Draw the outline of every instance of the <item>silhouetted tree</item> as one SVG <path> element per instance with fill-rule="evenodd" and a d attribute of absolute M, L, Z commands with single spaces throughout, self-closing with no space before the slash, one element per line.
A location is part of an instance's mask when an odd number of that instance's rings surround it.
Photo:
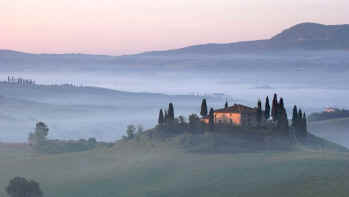
<path fill-rule="evenodd" d="M 169 119 L 168 115 L 168 111 L 166 110 L 165 109 L 164 118 L 164 122 L 167 123 Z"/>
<path fill-rule="evenodd" d="M 212 132 L 214 129 L 214 112 L 213 108 L 211 108 L 209 114 L 209 127 Z"/>
<path fill-rule="evenodd" d="M 6 193 L 7 191 L 8 196 L 13 197 L 41 197 L 43 196 L 43 192 L 41 191 L 39 183 L 33 180 L 28 180 L 24 178 L 20 177 L 15 177 L 14 179 L 10 180 L 9 184 L 6 188 Z"/>
<path fill-rule="evenodd" d="M 160 109 L 158 120 L 158 124 L 163 124 L 164 122 L 164 116 L 163 111 L 164 110 Z"/>
<path fill-rule="evenodd" d="M 225 109 L 229 108 L 228 107 L 228 102 L 226 100 L 225 105 Z"/>
<path fill-rule="evenodd" d="M 307 114 L 303 113 L 302 126 L 303 132 L 303 136 L 306 137 L 308 133 L 307 130 L 307 120 L 306 115 Z"/>
<path fill-rule="evenodd" d="M 288 135 L 289 129 L 289 124 L 286 110 L 284 109 L 286 108 L 280 108 L 280 112 L 279 117 L 277 123 L 277 128 L 281 130 L 281 132 L 282 132 L 286 135 Z"/>
<path fill-rule="evenodd" d="M 202 101 L 200 115 L 203 117 L 207 116 L 208 110 L 207 106 L 206 99 L 203 99 Z"/>
<path fill-rule="evenodd" d="M 296 105 L 295 104 L 293 108 L 292 121 L 292 126 L 296 129 L 297 128 L 298 118 L 298 110 Z"/>
<path fill-rule="evenodd" d="M 257 113 L 256 117 L 258 125 L 259 126 L 260 126 L 262 119 L 263 114 L 262 113 L 262 104 L 261 100 L 258 100 L 257 109 Z"/>
<path fill-rule="evenodd" d="M 270 117 L 270 108 L 269 99 L 267 95 L 266 99 L 265 108 L 265 113 L 264 114 L 267 121 Z"/>
<path fill-rule="evenodd" d="M 274 94 L 274 97 L 272 103 L 272 109 L 271 114 L 274 121 L 277 120 L 278 103 L 277 94 Z"/>
<path fill-rule="evenodd" d="M 168 119 L 171 121 L 175 120 L 174 119 L 174 115 L 175 117 L 174 112 L 174 108 L 173 103 L 169 103 L 168 112 Z"/>

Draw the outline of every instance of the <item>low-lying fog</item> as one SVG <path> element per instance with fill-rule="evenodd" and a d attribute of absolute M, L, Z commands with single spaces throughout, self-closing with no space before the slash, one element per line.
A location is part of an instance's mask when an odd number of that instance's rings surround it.
<path fill-rule="evenodd" d="M 132 56 L 118 57 L 104 64 L 83 64 L 74 63 L 64 64 L 55 62 L 35 65 L 30 63 L 21 65 L 7 64 L 1 61 L 0 80 L 6 80 L 8 75 L 25 78 L 32 79 L 41 84 L 59 84 L 70 83 L 76 85 L 101 87 L 124 91 L 160 93 L 175 95 L 182 94 L 197 95 L 218 94 L 221 100 L 212 101 L 212 106 L 219 107 L 218 102 L 223 106 L 226 96 L 231 103 L 238 102 L 251 105 L 255 105 L 259 97 L 263 102 L 266 96 L 272 96 L 275 92 L 283 97 L 289 109 L 296 104 L 308 112 L 322 111 L 324 107 L 332 106 L 343 108 L 349 108 L 348 98 L 349 94 L 349 56 L 347 52 L 299 52 L 294 53 L 255 55 L 193 56 L 186 55 L 174 56 Z M 147 128 L 156 123 L 158 107 L 165 107 L 171 99 L 158 101 L 163 103 L 154 104 L 148 112 L 146 108 L 140 113 L 133 111 L 126 115 L 127 107 L 120 111 L 116 110 L 115 115 L 111 112 L 101 112 L 99 118 L 95 117 L 91 119 L 80 117 L 85 125 L 71 129 L 75 132 L 63 133 L 63 125 L 58 125 L 60 121 L 67 128 L 71 127 L 70 123 L 62 121 L 66 115 L 62 115 L 62 120 L 55 118 L 49 121 L 59 129 L 61 134 L 57 133 L 52 128 L 52 136 L 67 138 L 71 136 L 80 137 L 95 137 L 99 139 L 111 141 L 121 136 L 127 123 L 143 123 Z M 184 108 L 185 101 L 180 102 L 175 114 L 188 114 L 192 112 L 199 113 L 200 98 L 194 102 L 190 100 Z M 9 138 L 1 136 L 0 140 L 26 140 L 26 134 L 33 126 L 17 135 L 11 134 Z M 113 121 L 105 121 L 114 115 L 113 120 L 121 120 L 122 124 L 119 128 L 111 127 Z M 138 103 L 142 104 L 144 102 L 140 96 Z M 7 120 L 1 120 L 3 126 Z M 7 96 L 0 92 L 0 96 Z M 84 129 L 91 131 L 85 133 Z M 104 128 L 102 133 L 99 128 Z M 9 125 L 6 129 L 11 129 Z"/>

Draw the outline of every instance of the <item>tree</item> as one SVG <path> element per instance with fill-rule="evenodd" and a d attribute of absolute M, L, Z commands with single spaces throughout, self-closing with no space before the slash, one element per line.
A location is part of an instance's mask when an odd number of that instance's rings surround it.
<path fill-rule="evenodd" d="M 168 119 L 171 121 L 175 120 L 174 119 L 174 108 L 173 103 L 169 103 L 168 112 Z"/>
<path fill-rule="evenodd" d="M 131 139 L 134 138 L 135 130 L 136 132 L 136 127 L 133 125 L 128 125 L 126 132 L 127 134 L 127 139 Z"/>
<path fill-rule="evenodd" d="M 214 129 L 214 112 L 213 108 L 211 108 L 209 114 L 209 126 L 211 131 L 215 130 Z"/>
<path fill-rule="evenodd" d="M 228 107 L 228 102 L 226 100 L 225 105 L 225 109 L 229 108 Z"/>
<path fill-rule="evenodd" d="M 279 118 L 277 122 L 277 128 L 281 130 L 284 134 L 288 135 L 289 128 L 289 124 L 286 110 L 284 109 L 286 108 L 281 108 L 280 111 Z"/>
<path fill-rule="evenodd" d="M 164 117 L 164 122 L 167 123 L 169 119 L 168 112 L 169 111 L 165 110 Z"/>
<path fill-rule="evenodd" d="M 207 116 L 208 110 L 207 106 L 206 99 L 203 99 L 202 101 L 200 115 L 203 117 Z"/>
<path fill-rule="evenodd" d="M 307 130 L 307 120 L 306 115 L 307 114 L 303 113 L 303 117 L 302 121 L 303 125 L 302 123 L 303 136 L 306 137 L 308 133 Z"/>
<path fill-rule="evenodd" d="M 274 97 L 272 103 L 272 109 L 271 114 L 274 121 L 277 120 L 277 113 L 278 103 L 277 94 L 274 94 Z"/>
<path fill-rule="evenodd" d="M 49 130 L 48 126 L 44 123 L 42 122 L 38 122 L 36 125 L 35 131 L 30 133 L 28 138 L 29 144 L 33 145 L 34 146 L 39 145 L 43 142 L 46 141 Z"/>
<path fill-rule="evenodd" d="M 163 111 L 164 110 L 160 109 L 158 120 L 158 124 L 163 124 L 164 122 L 164 116 Z"/>
<path fill-rule="evenodd" d="M 257 109 L 257 113 L 256 117 L 258 125 L 259 126 L 260 126 L 262 119 L 263 114 L 262 113 L 262 104 L 261 100 L 258 100 Z"/>
<path fill-rule="evenodd" d="M 270 117 L 270 109 L 269 98 L 267 95 L 266 99 L 265 108 L 265 117 L 267 121 Z"/>
<path fill-rule="evenodd" d="M 292 121 L 292 126 L 296 129 L 298 122 L 298 110 L 296 105 L 295 104 L 293 108 Z"/>
<path fill-rule="evenodd" d="M 189 118 L 189 127 L 191 130 L 198 131 L 196 130 L 201 129 L 201 125 L 200 118 L 195 114 L 190 114 L 188 120 Z"/>
<path fill-rule="evenodd" d="M 6 188 L 6 193 L 7 191 L 8 196 L 13 197 L 41 197 L 43 196 L 43 192 L 41 191 L 39 183 L 33 180 L 28 180 L 24 178 L 20 177 L 15 177 L 14 179 L 10 180 L 9 184 Z"/>

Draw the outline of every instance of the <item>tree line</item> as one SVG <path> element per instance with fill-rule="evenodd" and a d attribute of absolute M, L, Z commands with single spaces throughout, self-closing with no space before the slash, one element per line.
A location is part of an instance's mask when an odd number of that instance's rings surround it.
<path fill-rule="evenodd" d="M 264 111 L 262 105 L 262 101 L 258 99 L 256 110 L 256 119 L 258 126 L 262 125 L 263 119 L 272 124 L 276 130 L 280 131 L 286 135 L 290 135 L 290 132 L 294 132 L 297 137 L 303 137 L 307 136 L 307 118 L 305 113 L 295 105 L 293 109 L 292 120 L 292 124 L 289 123 L 289 121 L 283 98 L 278 99 L 278 95 L 275 93 L 271 105 L 268 95 L 265 100 Z M 175 118 L 174 111 L 174 107 L 173 103 L 169 103 L 168 108 L 164 110 L 160 108 L 158 119 L 158 124 L 161 125 L 167 124 L 175 122 L 182 122 L 183 118 L 181 116 L 177 119 Z M 212 132 L 215 128 L 214 113 L 214 109 L 211 107 L 208 111 L 208 107 L 206 99 L 204 98 L 201 103 L 201 108 L 200 112 L 201 118 L 208 118 L 208 127 Z M 200 118 L 195 114 L 189 115 L 189 125 L 194 124 L 198 125 L 200 122 Z M 228 103 L 226 100 L 224 107 L 227 108 L 229 107 Z"/>

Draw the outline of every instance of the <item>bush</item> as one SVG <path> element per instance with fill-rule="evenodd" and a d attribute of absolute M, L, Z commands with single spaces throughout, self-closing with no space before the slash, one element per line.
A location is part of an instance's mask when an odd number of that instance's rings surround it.
<path fill-rule="evenodd" d="M 24 178 L 20 177 L 15 177 L 14 179 L 10 180 L 9 184 L 6 188 L 6 190 L 7 194 L 11 197 L 41 197 L 43 196 L 43 192 L 41 191 L 39 183 L 33 180 L 28 180 Z"/>

